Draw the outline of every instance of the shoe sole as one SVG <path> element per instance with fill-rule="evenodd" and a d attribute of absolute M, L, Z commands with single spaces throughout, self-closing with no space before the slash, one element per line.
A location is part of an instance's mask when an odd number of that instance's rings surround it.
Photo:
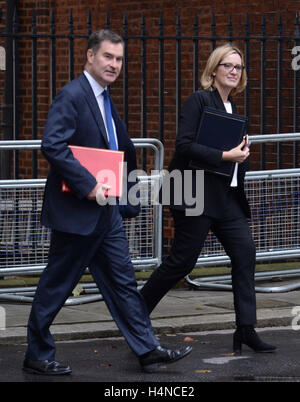
<path fill-rule="evenodd" d="M 23 367 L 23 371 L 30 374 L 44 375 L 47 376 L 63 375 L 67 375 L 72 373 L 72 370 L 70 370 L 63 372 L 45 372 L 41 371 L 31 368 Z"/>
<path fill-rule="evenodd" d="M 276 352 L 277 349 L 274 349 L 270 350 L 254 350 L 255 353 L 272 353 Z"/>
<path fill-rule="evenodd" d="M 185 352 L 185 353 L 170 361 L 163 362 L 157 363 L 152 364 L 145 366 L 142 367 L 142 371 L 146 372 L 147 373 L 153 373 L 157 371 L 159 367 L 159 365 L 166 364 L 171 364 L 176 362 L 187 356 L 187 355 L 191 353 L 192 349 L 192 347 L 191 346 L 189 350 L 188 348 Z"/>
<path fill-rule="evenodd" d="M 250 349 L 255 353 L 274 353 L 277 351 L 277 347 L 276 349 L 268 350 L 255 350 L 251 348 Z M 242 350 L 235 350 L 232 352 L 236 355 L 242 355 Z"/>

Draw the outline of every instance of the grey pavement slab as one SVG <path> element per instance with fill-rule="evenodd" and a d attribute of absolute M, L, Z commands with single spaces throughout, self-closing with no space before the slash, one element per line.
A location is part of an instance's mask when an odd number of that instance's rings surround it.
<path fill-rule="evenodd" d="M 235 327 L 235 316 L 233 306 L 232 291 L 200 290 L 176 289 L 169 292 L 160 303 L 151 315 L 152 325 L 157 333 L 168 333 L 228 329 Z M 57 316 L 51 328 L 52 332 L 57 340 L 85 339 L 90 338 L 101 338 L 111 336 L 119 336 L 120 334 L 103 300 L 91 303 L 63 307 Z M 283 293 L 257 293 L 257 303 L 258 327 L 289 326 L 295 316 L 292 309 L 296 306 L 300 306 L 300 290 Z M 26 326 L 31 307 L 30 304 L 6 302 L 0 301 L 0 305 L 5 312 L 5 329 L 0 330 L 0 344 L 26 342 Z"/>

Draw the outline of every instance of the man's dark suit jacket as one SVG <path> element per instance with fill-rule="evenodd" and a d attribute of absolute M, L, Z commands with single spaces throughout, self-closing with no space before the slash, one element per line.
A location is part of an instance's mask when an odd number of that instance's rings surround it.
<path fill-rule="evenodd" d="M 216 167 L 222 163 L 222 151 L 201 145 L 196 142 L 196 137 L 202 113 L 205 106 L 207 106 L 226 111 L 224 104 L 218 91 L 201 90 L 193 93 L 189 96 L 182 107 L 176 141 L 176 149 L 175 154 L 168 168 L 170 172 L 175 169 L 180 170 L 183 175 L 184 170 L 189 170 L 189 164 L 191 160 L 195 160 L 204 161 Z M 231 181 L 219 175 L 206 172 L 204 174 L 204 209 L 203 214 L 214 218 L 219 218 L 226 204 L 226 196 L 229 190 Z M 238 199 L 246 217 L 250 218 L 250 209 L 244 191 L 244 179 L 246 168 L 246 162 L 238 165 Z M 171 200 L 171 208 L 183 210 L 190 207 L 183 202 L 181 205 L 175 205 Z M 193 173 L 193 196 L 195 196 L 195 170 Z M 230 101 L 232 105 L 233 113 L 236 113 L 236 106 L 230 97 Z M 182 198 L 184 202 L 184 194 L 182 192 Z M 182 189 L 184 191 L 184 184 Z"/>
<path fill-rule="evenodd" d="M 96 180 L 74 157 L 67 145 L 74 145 L 98 148 L 108 148 L 107 135 L 98 104 L 91 87 L 85 75 L 81 74 L 78 78 L 67 84 L 56 96 L 51 106 L 43 135 L 41 150 L 50 164 L 50 169 L 45 190 L 41 219 L 42 224 L 55 230 L 82 235 L 88 235 L 93 232 L 99 220 L 103 218 L 103 226 L 107 223 L 107 214 L 104 207 L 100 207 L 96 201 L 89 201 L 86 197 L 96 185 Z M 116 128 L 119 150 L 125 152 L 125 160 L 127 164 L 128 173 L 136 168 L 136 155 L 134 146 L 127 133 L 125 126 L 119 117 L 114 105 L 112 103 L 112 113 Z M 61 193 L 61 187 L 62 179 L 64 179 L 74 194 Z M 139 213 L 139 207 L 127 206 L 127 216 L 133 216 Z"/>

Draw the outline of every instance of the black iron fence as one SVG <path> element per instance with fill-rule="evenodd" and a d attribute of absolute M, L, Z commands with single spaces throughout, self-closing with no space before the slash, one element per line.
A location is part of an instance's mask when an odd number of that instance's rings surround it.
<path fill-rule="evenodd" d="M 219 35 L 215 15 L 211 16 L 207 35 L 201 35 L 198 17 L 192 17 L 192 35 L 182 34 L 181 18 L 179 12 L 174 25 L 174 35 L 166 34 L 163 13 L 157 23 L 157 34 L 148 34 L 146 20 L 142 14 L 138 36 L 129 34 L 130 22 L 125 14 L 121 26 L 113 28 L 123 35 L 125 43 L 123 72 L 117 95 L 125 122 L 134 137 L 156 137 L 166 144 L 170 138 L 174 139 L 182 102 L 188 93 L 199 89 L 199 81 L 202 69 L 210 51 L 223 41 L 235 41 L 245 53 L 245 61 L 249 82 L 244 94 L 238 100 L 241 112 L 250 116 L 249 132 L 253 134 L 292 132 L 299 132 L 300 121 L 299 92 L 300 47 L 299 15 L 295 15 L 293 27 L 288 27 L 288 35 L 284 33 L 287 27 L 279 14 L 276 22 L 272 21 L 272 31 L 270 33 L 267 16 L 261 15 L 259 30 L 251 33 L 249 15 L 245 15 L 243 23 L 235 27 L 230 16 L 222 28 L 223 33 Z M 41 99 L 47 98 L 49 104 L 61 86 L 69 80 L 73 79 L 82 68 L 83 43 L 92 31 L 92 19 L 90 11 L 87 16 L 85 33 L 75 33 L 72 10 L 69 14 L 68 28 L 65 33 L 57 32 L 56 16 L 53 10 L 49 12 L 49 24 L 41 30 L 37 22 L 36 13 L 33 9 L 31 25 L 24 30 L 15 9 L 14 14 L 6 17 L 6 25 L 0 33 L 1 45 L 6 49 L 6 66 L 4 83 L 1 88 L 1 139 L 40 139 L 42 126 L 45 119 L 45 111 Z M 287 151 L 280 142 L 270 154 L 264 143 L 259 146 L 256 168 L 265 169 L 268 162 L 268 156 L 272 153 L 273 163 L 278 168 L 285 166 L 286 156 L 292 167 L 299 167 L 298 143 L 296 141 Z M 13 169 L 7 167 L 11 162 L 11 158 L 1 154 L 1 177 L 9 171 L 18 179 L 23 165 L 16 151 L 13 160 Z M 37 153 L 33 150 L 32 159 L 32 178 L 38 177 L 40 168 Z M 62 51 L 67 55 L 63 67 L 59 56 Z M 107 13 L 105 27 L 111 27 L 110 17 Z M 25 69 L 29 70 L 29 75 L 24 74 Z"/>

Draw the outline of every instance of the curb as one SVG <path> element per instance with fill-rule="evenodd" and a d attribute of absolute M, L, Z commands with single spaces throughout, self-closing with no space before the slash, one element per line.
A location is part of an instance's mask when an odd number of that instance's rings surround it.
<path fill-rule="evenodd" d="M 161 318 L 152 320 L 152 325 L 156 334 L 167 334 L 212 331 L 230 329 L 235 329 L 235 314 L 231 313 L 223 314 L 212 314 L 171 318 Z M 113 321 L 107 322 L 98 322 L 79 324 L 56 324 L 52 325 L 51 330 L 55 341 L 74 341 L 100 338 L 121 337 L 121 333 Z M 292 319 L 290 307 L 280 309 L 264 309 L 258 310 L 257 328 L 284 326 L 290 326 Z M 10 327 L 12 328 L 0 331 L 0 345 L 19 344 L 23 344 L 27 342 L 26 331 L 26 327 Z"/>

